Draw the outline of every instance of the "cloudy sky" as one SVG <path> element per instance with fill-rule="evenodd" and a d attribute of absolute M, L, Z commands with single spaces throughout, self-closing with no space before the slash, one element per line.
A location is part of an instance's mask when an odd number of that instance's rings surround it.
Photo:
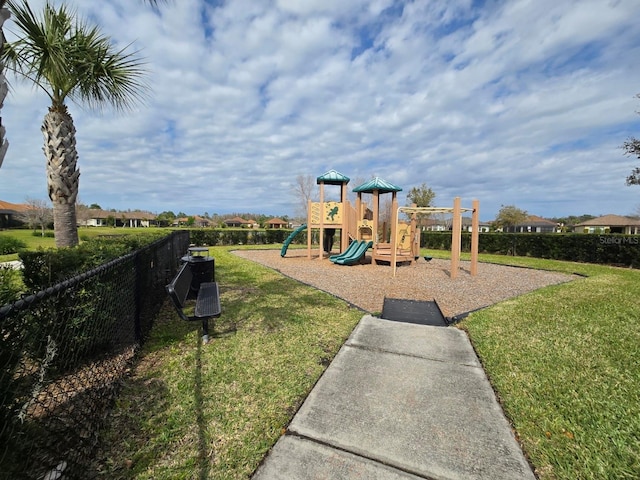
<path fill-rule="evenodd" d="M 407 191 L 424 183 L 436 191 L 436 206 L 451 206 L 453 197 L 461 196 L 464 207 L 479 198 L 482 220 L 492 220 L 502 205 L 514 205 L 536 215 L 548 217 L 585 214 L 633 214 L 640 207 L 640 187 L 625 187 L 625 178 L 640 161 L 625 156 L 619 146 L 630 136 L 640 136 L 640 37 L 638 0 L 318 0 L 174 0 L 154 11 L 141 0 L 73 0 L 79 14 L 100 26 L 120 48 L 131 44 L 146 59 L 150 92 L 147 102 L 129 113 L 94 112 L 73 104 L 68 105 L 77 129 L 81 202 L 105 208 L 184 211 L 188 214 L 246 212 L 293 216 L 297 198 L 291 193 L 298 175 L 317 177 L 332 168 L 351 178 L 350 189 L 376 176 L 403 188 L 398 200 L 404 205 Z M 47 198 L 40 126 L 49 102 L 45 94 L 10 77 L 13 86 L 1 113 L 11 147 L 0 170 L 0 199 L 21 204 L 26 198 Z M 28 0 L 36 10 L 44 0 Z M 5 30 L 11 40 L 12 21 L 8 21 Z"/>

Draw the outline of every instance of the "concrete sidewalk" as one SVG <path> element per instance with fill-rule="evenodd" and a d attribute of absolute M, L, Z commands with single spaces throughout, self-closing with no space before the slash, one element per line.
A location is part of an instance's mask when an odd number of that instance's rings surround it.
<path fill-rule="evenodd" d="M 535 479 L 503 413 L 465 333 L 455 328 L 426 326 L 385 320 L 365 315 L 298 411 L 286 432 L 278 441 L 254 475 L 253 480 L 340 479 L 488 479 L 495 480 Z"/>

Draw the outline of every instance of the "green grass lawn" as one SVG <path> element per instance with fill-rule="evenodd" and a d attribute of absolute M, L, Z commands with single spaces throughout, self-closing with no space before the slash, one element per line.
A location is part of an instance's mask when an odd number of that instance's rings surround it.
<path fill-rule="evenodd" d="M 636 270 L 529 259 L 510 259 L 516 264 L 585 274 L 589 277 L 567 284 L 550 287 L 501 303 L 473 314 L 461 324 L 468 333 L 508 417 L 512 422 L 527 455 L 541 479 L 638 479 L 640 475 L 640 273 Z M 492 260 L 509 261 L 507 256 Z"/>
<path fill-rule="evenodd" d="M 55 240 L 51 237 L 34 236 L 32 230 L 28 229 L 11 229 L 9 230 L 0 230 L 0 236 L 12 237 L 23 242 L 28 250 L 36 250 L 39 248 L 55 248 Z M 0 255 L 0 262 L 18 260 L 18 254 Z"/>
<path fill-rule="evenodd" d="M 141 353 L 139 365 L 126 385 L 103 437 L 102 448 L 96 459 L 104 478 L 140 479 L 209 478 L 247 478 L 282 432 L 301 402 L 363 314 L 348 307 L 345 302 L 230 254 L 227 247 L 212 248 L 216 261 L 216 274 L 221 285 L 224 314 L 216 323 L 212 344 L 202 346 L 199 341 L 199 325 L 182 323 L 171 308 L 165 306 L 148 342 Z M 540 479 L 640 479 L 640 272 L 636 270 L 518 257 L 480 255 L 481 261 L 583 274 L 576 282 L 548 287 L 473 313 L 458 326 L 467 331 L 508 418 Z M 54 238 L 35 236 L 27 229 L 0 232 L 23 240 L 29 249 L 54 247 Z M 146 229 L 80 228 L 80 237 L 150 232 Z M 435 258 L 448 258 L 449 252 L 428 251 Z M 17 259 L 17 255 L 0 257 L 0 261 Z"/>
<path fill-rule="evenodd" d="M 276 272 L 232 255 L 226 247 L 211 248 L 215 258 L 216 278 L 220 283 L 223 315 L 210 330 L 212 342 L 201 346 L 199 324 L 180 321 L 172 308 L 165 306 L 149 341 L 145 344 L 138 367 L 119 398 L 111 427 L 105 434 L 105 448 L 96 460 L 101 464 L 104 478 L 168 479 L 195 478 L 246 479 L 280 435 L 294 413 L 363 314 L 330 295 L 305 286 Z"/>
<path fill-rule="evenodd" d="M 276 272 L 232 255 L 225 247 L 211 249 L 216 261 L 216 276 L 221 286 L 223 314 L 217 323 L 212 344 L 200 346 L 198 325 L 181 322 L 171 308 L 166 307 L 141 353 L 139 366 L 125 386 L 96 460 L 101 466 L 104 479 L 247 478 L 279 436 L 318 378 L 363 314 L 338 299 L 284 277 Z M 481 260 L 586 275 L 575 282 L 545 288 L 471 314 L 463 323 L 525 451 L 540 479 L 638 479 L 640 471 L 640 271 L 526 258 L 481 255 Z M 428 252 L 435 256 L 448 256 L 443 252 Z"/>

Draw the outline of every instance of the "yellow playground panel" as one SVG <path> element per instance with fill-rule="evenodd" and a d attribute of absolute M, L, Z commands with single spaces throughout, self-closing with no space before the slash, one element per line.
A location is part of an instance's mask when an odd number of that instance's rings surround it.
<path fill-rule="evenodd" d="M 413 236 L 412 226 L 410 224 L 403 222 L 398 222 L 397 230 L 396 235 L 396 246 L 401 250 L 411 250 L 414 237 Z"/>
<path fill-rule="evenodd" d="M 343 222 L 343 215 L 344 207 L 342 203 L 338 202 L 329 202 L 319 203 L 317 202 L 311 203 L 311 225 L 320 225 L 321 223 L 326 226 L 342 226 Z M 322 214 L 322 222 L 319 220 Z"/>
<path fill-rule="evenodd" d="M 374 239 L 373 230 L 374 226 L 372 220 L 365 219 L 358 221 L 357 240 L 373 241 Z"/>

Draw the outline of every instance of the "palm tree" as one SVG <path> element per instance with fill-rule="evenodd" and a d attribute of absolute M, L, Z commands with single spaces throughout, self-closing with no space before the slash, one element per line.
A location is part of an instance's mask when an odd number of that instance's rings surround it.
<path fill-rule="evenodd" d="M 10 16 L 9 10 L 5 8 L 6 0 L 0 0 L 0 57 L 1 59 L 5 40 L 3 32 L 3 24 Z M 7 83 L 4 74 L 4 66 L 1 60 L 0 63 L 0 113 L 8 90 Z M 5 139 L 5 128 L 2 124 L 2 118 L 0 115 L 0 166 L 1 168 L 9 144 Z M 166 0 L 147 0 L 147 3 L 154 7 L 161 3 L 165 3 Z"/>
<path fill-rule="evenodd" d="M 144 71 L 142 61 L 136 54 L 114 49 L 109 38 L 103 35 L 98 28 L 89 26 L 63 4 L 57 9 L 47 0 L 41 17 L 36 16 L 26 1 L 6 0 L 21 38 L 14 42 L 5 44 L 2 57 L 8 69 L 29 80 L 48 95 L 51 104 L 41 127 L 44 137 L 44 151 L 47 163 L 47 177 L 48 193 L 53 205 L 55 240 L 58 247 L 74 246 L 78 244 L 75 204 L 78 193 L 80 172 L 77 168 L 76 132 L 73 120 L 66 106 L 66 99 L 96 109 L 108 104 L 119 110 L 126 110 L 144 98 L 147 88 L 143 80 Z"/>
<path fill-rule="evenodd" d="M 1 59 L 5 39 L 2 27 L 4 23 L 10 16 L 8 9 L 5 8 L 6 0 L 0 0 L 0 57 Z M 8 90 L 7 83 L 4 74 L 4 65 L 0 59 L 0 112 Z M 5 129 L 2 123 L 2 119 L 0 116 L 0 168 L 2 164 L 8 147 L 8 143 L 5 139 Z"/>

